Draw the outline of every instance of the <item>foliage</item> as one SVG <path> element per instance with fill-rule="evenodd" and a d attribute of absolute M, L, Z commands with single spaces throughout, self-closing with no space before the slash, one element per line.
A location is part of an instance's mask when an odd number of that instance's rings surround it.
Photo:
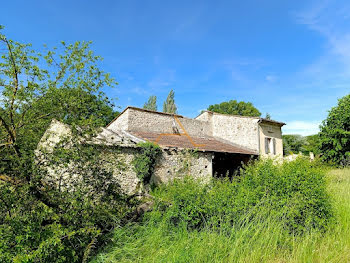
<path fill-rule="evenodd" d="M 170 225 L 177 226 L 181 225 L 189 229 L 202 229 L 206 227 L 230 231 L 233 227 L 237 227 L 242 218 L 246 219 L 270 215 L 283 222 L 286 228 L 290 231 L 299 233 L 314 228 L 324 228 L 332 216 L 330 200 L 326 192 L 326 187 L 323 170 L 312 166 L 308 160 L 299 159 L 295 161 L 278 165 L 274 165 L 271 160 L 259 161 L 248 166 L 241 172 L 242 176 L 232 181 L 224 180 L 216 180 L 210 185 L 203 185 L 188 177 L 185 181 L 176 181 L 168 186 L 164 186 L 156 193 L 157 203 L 155 210 L 151 216 L 151 220 L 164 220 Z"/>
<path fill-rule="evenodd" d="M 0 33 L 0 44 L 5 51 L 0 59 L 0 90 L 1 94 L 0 123 L 0 153 L 7 158 L 1 158 L 0 173 L 12 173 L 16 170 L 17 175 L 13 174 L 10 176 L 20 176 L 32 160 L 34 150 L 41 137 L 51 121 L 54 118 L 66 123 L 92 128 L 107 124 L 113 116 L 112 104 L 101 90 L 104 87 L 113 87 L 117 84 L 109 75 L 98 68 L 98 64 L 101 58 L 89 50 L 90 42 L 77 42 L 73 44 L 62 43 L 60 49 L 54 48 L 42 54 L 32 49 L 30 44 L 23 44 L 9 40 Z"/>
<path fill-rule="evenodd" d="M 101 168 L 98 148 L 93 145 L 81 144 L 80 140 L 69 139 L 70 146 L 66 147 L 68 142 L 64 140 L 56 146 L 54 152 L 42 152 L 33 168 L 36 178 L 32 184 L 45 182 L 45 192 L 49 198 L 49 205 L 44 203 L 31 193 L 31 186 L 20 182 L 15 184 L 5 183 L 0 184 L 0 213 L 4 216 L 0 216 L 0 231 L 2 238 L 0 245 L 0 261 L 27 262 L 79 262 L 92 255 L 94 247 L 108 241 L 104 235 L 120 224 L 132 204 L 126 200 L 121 193 L 117 182 L 110 172 Z M 54 171 L 55 177 L 51 176 Z"/>
<path fill-rule="evenodd" d="M 319 145 L 319 135 L 317 134 L 313 135 L 310 135 L 305 137 L 306 139 L 306 144 L 304 146 L 305 150 L 307 153 L 312 152 L 316 155 L 318 155 L 320 154 Z"/>
<path fill-rule="evenodd" d="M 267 114 L 266 112 L 265 119 L 271 120 L 271 116 L 268 112 Z"/>
<path fill-rule="evenodd" d="M 320 131 L 319 135 L 320 141 L 320 150 L 322 153 L 322 157 L 325 161 L 333 163 L 339 165 L 350 165 L 350 94 L 338 100 L 338 105 L 330 110 L 328 115 L 320 127 Z"/>
<path fill-rule="evenodd" d="M 282 136 L 283 140 L 283 147 L 284 155 L 287 155 L 291 153 L 297 154 L 300 152 L 305 153 L 306 149 L 305 148 L 306 144 L 307 146 L 307 142 L 306 138 L 300 135 L 284 135 Z"/>
<path fill-rule="evenodd" d="M 150 110 L 157 111 L 157 97 L 155 96 L 150 96 L 148 100 L 144 105 L 143 108 L 146 109 Z"/>
<path fill-rule="evenodd" d="M 300 135 L 282 135 L 283 141 L 283 147 L 284 155 L 288 155 L 292 153 L 295 154 L 302 153 L 306 155 L 308 155 L 312 151 L 315 155 L 319 155 L 320 153 L 318 145 L 319 143 L 319 135 L 317 134 L 315 135 L 304 136 Z"/>
<path fill-rule="evenodd" d="M 348 249 L 350 245 L 349 235 L 350 231 L 350 194 L 348 190 L 350 186 L 350 169 L 333 171 L 329 174 L 328 189 L 334 201 L 335 220 L 331 221 L 327 230 L 313 229 L 300 235 L 291 233 L 286 229 L 283 220 L 276 220 L 272 213 L 268 215 L 264 212 L 252 218 L 249 213 L 228 231 L 213 230 L 212 228 L 205 227 L 200 230 L 189 230 L 186 226 L 182 227 L 180 222 L 177 227 L 172 227 L 164 217 L 169 214 L 167 209 L 171 209 L 164 200 L 170 201 L 175 199 L 175 192 L 171 194 L 171 198 L 162 198 L 161 202 L 164 203 L 163 209 L 158 208 L 141 224 L 130 224 L 125 227 L 119 228 L 114 231 L 113 243 L 102 253 L 101 253 L 92 261 L 101 263 L 114 262 L 257 262 L 346 262 L 348 258 Z M 222 216 L 226 210 L 230 212 L 231 207 L 225 207 L 220 200 L 224 200 L 230 196 L 224 191 L 216 193 L 216 207 L 222 207 L 216 209 Z M 182 204 L 193 204 L 193 209 L 200 210 L 194 206 L 200 202 L 195 200 L 196 195 L 191 195 L 191 202 Z M 230 182 L 220 181 L 223 185 L 220 189 L 231 188 Z M 285 195 L 284 199 L 292 199 L 296 192 L 289 198 Z M 264 183 L 260 190 L 270 184 Z M 300 199 L 301 204 L 307 201 Z M 177 217 L 179 211 L 174 210 Z M 292 182 L 289 178 L 285 183 Z M 192 193 L 185 189 L 186 194 Z M 182 194 L 179 188 L 176 192 Z M 231 196 L 232 202 L 236 196 Z M 206 199 L 212 204 L 209 197 Z M 250 188 L 254 188 L 255 182 Z M 289 190 L 294 186 L 288 186 Z M 246 203 L 249 204 L 250 197 Z M 186 184 L 181 186 L 186 188 Z M 202 195 L 198 199 L 203 199 Z M 242 200 L 241 196 L 237 197 Z"/>
<path fill-rule="evenodd" d="M 166 100 L 163 105 L 163 112 L 168 113 L 176 114 L 177 112 L 177 107 L 175 103 L 175 99 L 174 98 L 175 94 L 173 90 L 170 90 L 169 94 L 168 95 Z"/>
<path fill-rule="evenodd" d="M 154 170 L 155 165 L 157 158 L 161 152 L 161 151 L 160 147 L 156 144 L 152 142 L 140 142 L 142 143 L 138 143 L 138 144 L 140 151 L 134 158 L 132 162 L 135 171 L 138 177 L 144 184 L 148 184 L 149 183 Z"/>
<path fill-rule="evenodd" d="M 242 101 L 238 102 L 235 100 L 231 100 L 227 102 L 223 102 L 219 104 L 210 105 L 208 108 L 209 111 L 217 112 L 218 113 L 236 115 L 248 116 L 259 117 L 261 116 L 261 112 L 256 108 L 255 108 L 251 102 L 244 102 Z"/>
<path fill-rule="evenodd" d="M 109 231 L 118 225 L 128 209 L 128 203 L 120 193 L 118 186 L 109 172 L 101 169 L 97 159 L 98 153 L 93 145 L 81 144 L 82 138 L 88 139 L 95 133 L 95 128 L 107 124 L 113 116 L 112 104 L 101 90 L 102 88 L 113 87 L 117 84 L 108 74 L 98 68 L 101 58 L 89 50 L 90 42 L 77 42 L 73 44 L 62 43 L 61 48 L 49 50 L 41 54 L 32 49 L 30 44 L 23 44 L 9 40 L 0 33 L 0 45 L 3 51 L 0 60 L 0 155 L 0 262 L 80 262 L 88 257 L 94 245 L 102 241 L 101 234 Z M 53 117 L 71 125 L 74 132 L 72 139 L 59 147 L 53 152 L 47 152 L 52 158 L 36 159 L 34 153 L 39 141 Z M 56 187 L 62 183 L 51 181 L 52 172 L 42 168 L 42 164 L 47 166 L 48 162 L 53 167 L 59 167 L 67 178 L 72 179 L 73 188 Z"/>

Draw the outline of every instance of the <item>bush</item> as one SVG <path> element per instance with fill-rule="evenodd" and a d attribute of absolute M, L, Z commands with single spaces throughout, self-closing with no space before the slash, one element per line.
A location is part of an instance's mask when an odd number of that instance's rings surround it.
<path fill-rule="evenodd" d="M 70 187 L 66 184 L 61 185 L 57 183 L 51 184 L 48 178 L 52 179 L 52 173 L 44 167 L 34 164 L 28 172 L 37 181 L 32 180 L 32 186 L 19 181 L 0 182 L 0 262 L 79 262 L 86 261 L 93 253 L 93 249 L 108 240 L 106 235 L 117 226 L 122 225 L 124 217 L 132 206 L 132 199 L 127 199 L 121 192 L 119 186 L 111 173 L 100 167 L 98 146 L 77 144 L 68 149 L 58 145 L 56 151 L 48 156 L 50 165 L 57 165 L 57 172 L 62 172 L 72 183 Z M 38 198 L 37 192 L 33 192 L 35 181 L 41 184 L 40 194 L 46 196 L 44 203 L 42 198 Z M 58 180 L 60 175 L 56 174 Z"/>
<path fill-rule="evenodd" d="M 139 145 L 140 153 L 136 155 L 132 162 L 135 171 L 138 177 L 144 184 L 148 184 L 149 183 L 154 170 L 155 165 L 157 157 L 158 157 L 161 152 L 161 148 L 156 144 L 152 142 L 142 142 L 137 144 L 138 147 Z"/>
<path fill-rule="evenodd" d="M 208 185 L 202 184 L 189 177 L 182 181 L 178 180 L 155 191 L 156 201 L 155 210 L 148 215 L 150 222 L 157 223 L 161 222 L 171 227 L 184 227 L 188 229 L 202 229 L 206 227 L 228 231 L 232 231 L 232 228 L 239 227 L 249 221 L 256 220 L 263 220 L 267 217 L 273 217 L 281 222 L 289 232 L 301 233 L 311 229 L 324 229 L 332 216 L 331 202 L 326 191 L 326 183 L 324 177 L 324 170 L 313 166 L 309 161 L 300 158 L 295 161 L 275 166 L 271 160 L 265 160 L 257 161 L 245 167 L 242 172 L 242 176 L 229 181 L 228 179 L 217 179 Z"/>

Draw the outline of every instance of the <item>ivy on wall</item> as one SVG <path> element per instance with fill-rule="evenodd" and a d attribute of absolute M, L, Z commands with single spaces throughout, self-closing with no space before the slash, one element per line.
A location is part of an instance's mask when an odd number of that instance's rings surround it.
<path fill-rule="evenodd" d="M 135 156 L 132 162 L 133 167 L 136 174 L 143 184 L 147 184 L 149 183 L 154 170 L 156 161 L 158 156 L 161 152 L 161 148 L 156 144 L 151 142 L 143 142 L 136 145 L 140 147 L 140 152 Z"/>

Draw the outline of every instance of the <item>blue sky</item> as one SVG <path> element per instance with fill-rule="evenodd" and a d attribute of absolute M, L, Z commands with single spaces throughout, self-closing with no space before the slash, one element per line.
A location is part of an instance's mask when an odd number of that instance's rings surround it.
<path fill-rule="evenodd" d="M 86 1 L 19 1 L 2 1 L 0 23 L 6 27 L 4 33 L 11 39 L 32 44 L 38 49 L 45 43 L 51 46 L 57 46 L 60 41 L 73 42 L 77 40 L 93 40 L 92 49 L 104 58 L 101 67 L 112 74 L 119 83 L 118 88 L 105 91 L 109 97 L 118 98 L 117 105 L 123 108 L 129 105 L 141 107 L 150 95 L 158 95 L 158 109 L 162 110 L 162 104 L 170 89 L 174 89 L 179 113 L 189 117 L 194 117 L 209 105 L 233 99 L 252 102 L 264 115 L 267 111 L 274 119 L 286 122 L 284 133 L 312 134 L 318 132 L 318 125 L 327 115 L 327 111 L 337 103 L 337 99 L 350 93 L 350 1 L 282 1 L 278 0 L 254 1 L 132 1 Z"/>

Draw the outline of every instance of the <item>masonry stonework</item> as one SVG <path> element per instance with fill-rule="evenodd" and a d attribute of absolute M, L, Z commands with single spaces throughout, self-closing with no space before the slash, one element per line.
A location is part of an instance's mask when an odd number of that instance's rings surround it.
<path fill-rule="evenodd" d="M 156 165 L 153 179 L 156 184 L 162 183 L 166 183 L 176 178 L 181 178 L 185 176 L 191 176 L 202 181 L 206 182 L 210 181 L 212 172 L 212 154 L 205 152 L 195 152 L 184 150 L 179 151 L 175 149 L 171 149 L 169 150 L 164 150 L 161 156 L 157 161 Z"/>
<path fill-rule="evenodd" d="M 197 120 L 186 118 L 180 115 L 166 114 L 162 113 L 156 114 L 153 112 L 136 110 L 132 108 L 125 110 L 128 114 L 128 131 L 144 131 L 157 133 L 162 134 L 174 134 L 174 125 L 180 133 L 185 133 L 181 126 L 182 125 L 189 134 L 193 134 L 199 136 L 207 136 L 211 134 L 211 126 L 209 123 Z M 180 121 L 181 125 L 177 122 Z"/>
<path fill-rule="evenodd" d="M 274 155 L 283 156 L 283 151 L 281 127 L 285 124 L 257 117 L 233 116 L 204 111 L 194 119 L 186 118 L 180 115 L 156 112 L 132 107 L 128 107 L 92 140 L 84 143 L 90 143 L 99 145 L 101 149 L 100 157 L 103 168 L 111 172 L 118 182 L 125 193 L 130 194 L 138 193 L 141 189 L 141 183 L 133 167 L 133 160 L 140 150 L 137 143 L 151 140 L 155 142 L 158 135 L 164 135 L 159 142 L 162 152 L 157 161 L 151 180 L 154 184 L 166 183 L 174 179 L 189 175 L 207 182 L 214 176 L 215 170 L 227 174 L 222 168 L 232 169 L 233 165 L 237 168 L 240 164 L 258 156 L 271 156 L 265 153 L 266 138 L 272 139 L 274 143 Z M 59 142 L 60 136 L 71 134 L 68 126 L 54 120 L 37 147 L 39 152 L 41 147 L 52 148 Z M 197 141 L 204 142 L 201 144 L 194 144 L 191 136 L 195 137 Z M 166 138 L 167 134 L 171 137 Z"/>
<path fill-rule="evenodd" d="M 137 175 L 132 166 L 132 162 L 135 156 L 138 152 L 138 148 L 129 148 L 125 147 L 116 150 L 111 147 L 111 149 L 107 148 L 102 151 L 100 155 L 101 157 L 101 161 L 103 168 L 112 173 L 116 179 L 120 186 L 122 191 L 128 195 L 135 194 L 140 190 L 140 181 Z"/>
<path fill-rule="evenodd" d="M 192 152 L 185 150 L 179 150 L 173 149 L 171 150 L 163 150 L 156 162 L 154 173 L 151 179 L 151 182 L 157 185 L 163 183 L 167 183 L 175 179 L 183 178 L 185 176 L 191 176 L 204 182 L 209 182 L 211 178 L 212 161 L 212 156 L 210 153 L 198 152 Z M 123 148 L 112 151 L 107 149 L 102 152 L 101 156 L 103 167 L 112 173 L 120 185 L 124 193 L 129 194 L 135 194 L 140 191 L 141 183 L 136 173 L 133 168 L 132 162 L 134 158 L 140 150 L 136 147 L 134 148 Z"/>
<path fill-rule="evenodd" d="M 253 118 L 245 117 L 239 117 L 233 118 L 227 115 L 215 114 L 212 119 L 213 127 L 213 135 L 217 137 L 222 138 L 229 141 L 256 151 L 258 153 L 259 149 L 258 138 L 258 120 Z"/>
<path fill-rule="evenodd" d="M 273 155 L 271 153 L 267 154 L 265 152 L 265 142 L 266 144 L 265 138 L 270 138 L 275 139 L 275 143 L 276 143 L 275 147 L 276 151 L 274 155 L 276 155 L 282 157 L 283 155 L 283 143 L 282 136 L 281 127 L 275 125 L 260 123 L 259 125 L 259 129 L 260 151 L 260 155 L 263 156 L 269 156 Z"/>

